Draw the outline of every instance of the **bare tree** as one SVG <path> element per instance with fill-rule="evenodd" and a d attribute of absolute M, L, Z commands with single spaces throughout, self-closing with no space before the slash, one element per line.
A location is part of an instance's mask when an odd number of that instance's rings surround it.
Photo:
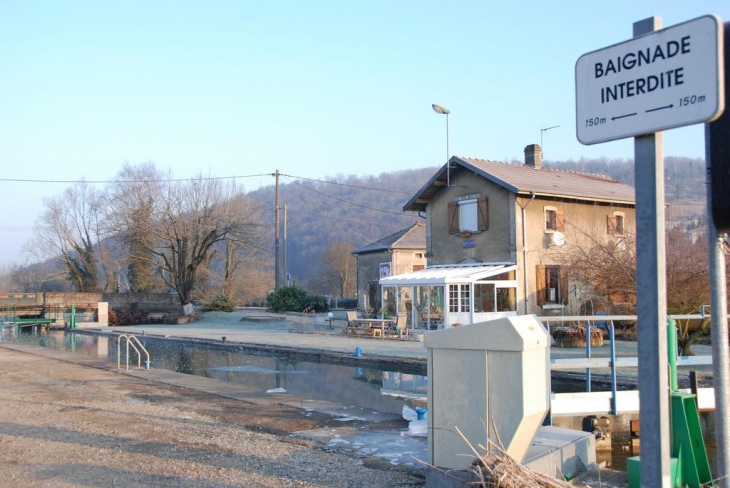
<path fill-rule="evenodd" d="M 45 210 L 39 217 L 37 226 L 39 230 L 37 236 L 39 243 L 38 248 L 47 260 L 61 256 L 68 278 L 75 290 L 84 292 L 99 291 L 99 266 L 103 267 L 98 258 L 101 242 L 107 235 L 108 230 L 101 219 L 101 211 L 103 204 L 102 195 L 92 186 L 82 181 L 65 190 L 61 196 L 51 197 L 44 201 Z"/>
<path fill-rule="evenodd" d="M 137 166 L 126 164 L 116 177 L 114 185 L 108 190 L 111 212 L 108 219 L 113 223 L 119 238 L 126 247 L 126 264 L 123 269 L 121 263 L 117 263 L 119 271 L 124 270 L 124 275 L 127 280 L 125 284 L 130 291 L 146 293 L 155 291 L 159 288 L 156 267 L 152 252 L 157 242 L 153 231 L 153 217 L 160 212 L 157 201 L 164 188 L 163 176 L 151 161 Z"/>
<path fill-rule="evenodd" d="M 240 217 L 250 222 L 248 226 L 241 227 L 244 231 L 237 230 L 226 235 L 225 239 L 212 248 L 207 264 L 200 272 L 201 286 L 196 289 L 196 296 L 205 301 L 211 301 L 215 296 L 222 295 L 232 302 L 241 303 L 249 303 L 265 300 L 266 294 L 273 284 L 271 273 L 272 258 L 265 246 L 263 226 L 257 222 L 260 216 L 260 208 L 244 195 L 239 193 L 231 203 Z"/>
<path fill-rule="evenodd" d="M 351 242 L 345 242 L 339 241 L 333 243 L 324 250 L 322 260 L 325 268 L 323 278 L 333 292 L 341 298 L 355 296 L 356 292 L 357 266 L 356 259 L 352 254 L 354 247 Z"/>
<path fill-rule="evenodd" d="M 119 189 L 115 194 L 115 219 L 128 236 L 131 259 L 154 266 L 165 284 L 176 291 L 182 304 L 191 303 L 199 272 L 209 266 L 214 250 L 228 240 L 242 246 L 253 241 L 257 231 L 258 209 L 247 204 L 242 195 L 244 190 L 233 182 L 226 183 L 219 179 L 199 177 L 184 181 L 174 180 L 171 174 L 164 180 L 154 175 L 154 171 L 148 171 L 155 179 L 120 180 L 119 185 L 128 187 Z M 234 272 L 231 260 L 229 272 Z M 142 168 L 147 171 L 153 168 Z"/>
<path fill-rule="evenodd" d="M 587 239 L 565 250 L 564 262 L 573 283 L 580 283 L 584 294 L 596 308 L 618 313 L 635 313 L 636 293 L 636 260 L 635 235 L 626 235 L 615 241 L 606 241 L 592 235 L 587 235 Z M 666 235 L 666 265 L 667 311 L 671 314 L 689 314 L 698 313 L 702 305 L 709 303 L 709 271 L 706 239 L 692 240 L 680 229 L 670 229 Z M 678 343 L 681 354 L 692 355 L 691 347 L 698 338 L 709 335 L 710 329 L 709 319 L 703 319 L 698 325 L 686 320 L 678 320 Z"/>

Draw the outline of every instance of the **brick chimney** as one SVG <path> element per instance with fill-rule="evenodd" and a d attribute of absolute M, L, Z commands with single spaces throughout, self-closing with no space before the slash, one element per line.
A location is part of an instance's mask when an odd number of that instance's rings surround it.
<path fill-rule="evenodd" d="M 534 168 L 539 169 L 542 167 L 542 150 L 539 144 L 532 144 L 525 147 L 524 151 L 525 157 L 525 164 Z"/>

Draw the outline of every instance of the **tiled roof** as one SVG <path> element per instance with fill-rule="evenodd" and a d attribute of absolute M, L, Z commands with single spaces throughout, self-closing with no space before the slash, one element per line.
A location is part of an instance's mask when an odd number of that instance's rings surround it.
<path fill-rule="evenodd" d="M 537 168 L 524 164 L 516 164 L 454 156 L 450 160 L 451 172 L 465 169 L 473 172 L 515 193 L 578 199 L 580 200 L 613 202 L 629 204 L 634 204 L 635 200 L 634 188 L 631 186 L 604 175 L 590 174 L 545 167 Z M 446 181 L 446 167 L 445 164 L 433 178 L 404 206 L 404 210 L 413 211 L 425 209 L 424 199 L 429 199 Z"/>
<path fill-rule="evenodd" d="M 426 239 L 425 224 L 421 223 L 417 223 L 412 226 L 399 231 L 354 251 L 353 254 L 361 254 L 371 252 L 376 252 L 395 249 L 426 249 Z"/>

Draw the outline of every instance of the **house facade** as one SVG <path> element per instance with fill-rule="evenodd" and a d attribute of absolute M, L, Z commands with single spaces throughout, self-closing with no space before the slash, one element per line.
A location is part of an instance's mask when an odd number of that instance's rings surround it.
<path fill-rule="evenodd" d="M 426 217 L 426 250 L 429 268 L 460 265 L 469 267 L 475 273 L 482 267 L 507 266 L 504 273 L 460 282 L 447 278 L 443 281 L 443 305 L 454 318 L 444 320 L 445 328 L 456 322 L 469 323 L 485 317 L 478 313 L 502 311 L 521 314 L 558 315 L 577 310 L 587 290 L 586 284 L 570 282 L 565 271 L 566 252 L 597 243 L 622 247 L 624 238 L 635 233 L 634 188 L 605 176 L 542 167 L 542 151 L 537 144 L 525 147 L 525 164 L 513 164 L 454 156 L 404 205 L 404 210 L 424 213 Z M 398 279 L 382 279 L 381 285 L 397 285 Z M 417 275 L 410 278 L 410 284 L 419 281 Z M 409 280 L 400 280 L 407 287 Z"/>
<path fill-rule="evenodd" d="M 425 268 L 427 264 L 426 253 L 426 227 L 424 223 L 415 224 L 356 250 L 351 253 L 357 258 L 357 287 L 358 309 L 378 313 L 384 309 L 379 282 L 381 278 L 420 270 Z"/>

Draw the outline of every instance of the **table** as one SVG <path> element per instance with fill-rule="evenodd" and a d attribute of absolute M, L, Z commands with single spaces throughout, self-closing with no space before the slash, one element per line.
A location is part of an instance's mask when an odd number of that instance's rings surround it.
<path fill-rule="evenodd" d="M 385 332 L 393 326 L 394 322 L 392 319 L 357 319 L 353 321 L 358 329 L 361 327 L 366 330 L 368 335 L 375 337 L 379 336 L 381 339 L 386 337 Z"/>

